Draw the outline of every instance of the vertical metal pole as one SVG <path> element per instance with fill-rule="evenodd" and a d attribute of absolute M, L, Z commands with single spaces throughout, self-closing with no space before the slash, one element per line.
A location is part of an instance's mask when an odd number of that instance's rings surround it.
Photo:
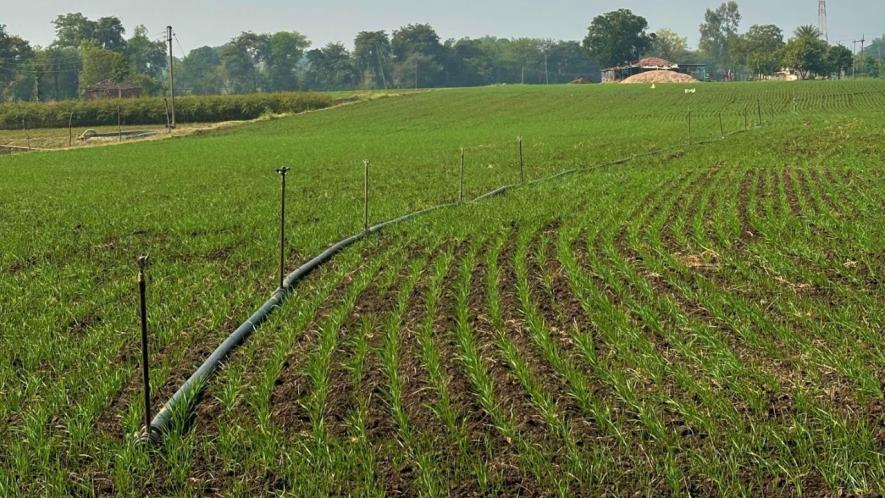
<path fill-rule="evenodd" d="M 369 225 L 368 221 L 369 217 L 369 169 L 370 163 L 368 160 L 364 160 L 364 232 L 368 233 L 369 229 Z"/>
<path fill-rule="evenodd" d="M 279 266 L 279 288 L 283 290 L 285 274 L 285 218 L 286 196 L 286 174 L 290 171 L 288 167 L 284 166 L 276 170 L 281 179 L 280 216 L 280 243 Z"/>
<path fill-rule="evenodd" d="M 73 142 L 72 121 L 73 115 L 73 111 L 71 111 L 69 115 L 69 147 L 72 147 Z"/>
<path fill-rule="evenodd" d="M 758 122 L 758 126 L 760 126 L 761 127 L 763 123 L 762 119 L 761 102 L 761 101 L 757 99 L 757 106 Z"/>
<path fill-rule="evenodd" d="M 692 111 L 688 109 L 688 144 L 691 145 L 692 143 L 692 133 L 691 125 Z"/>
<path fill-rule="evenodd" d="M 721 110 L 718 117 L 719 119 L 720 134 L 721 138 L 725 137 L 724 133 L 724 129 L 722 113 Z"/>
<path fill-rule="evenodd" d="M 465 157 L 464 148 L 462 147 L 460 151 L 460 161 L 459 184 L 459 203 L 463 203 L 464 195 L 464 163 Z"/>
<path fill-rule="evenodd" d="M 171 107 L 171 124 L 170 129 L 174 129 L 176 126 L 175 111 L 174 71 L 173 67 L 174 63 L 172 48 L 172 26 L 167 26 L 167 35 L 169 58 L 168 66 Z"/>
<path fill-rule="evenodd" d="M 118 125 L 118 141 L 122 143 L 122 136 L 121 115 L 121 107 L 118 103 L 117 109 Z"/>
<path fill-rule="evenodd" d="M 172 131 L 169 110 L 169 104 L 168 99 L 164 97 L 164 103 L 166 115 L 166 127 L 169 133 L 173 132 Z"/>
<path fill-rule="evenodd" d="M 148 438 L 150 437 L 151 421 L 152 418 L 151 409 L 150 373 L 148 343 L 148 326 L 146 304 L 146 288 L 145 271 L 148 261 L 148 256 L 139 256 L 138 261 L 139 270 L 138 277 L 138 282 L 140 301 L 141 336 L 142 356 L 142 365 L 144 392 L 144 415 L 145 433 Z"/>
<path fill-rule="evenodd" d="M 26 121 L 25 119 L 22 119 L 22 127 L 25 131 L 26 135 L 26 142 L 27 148 L 30 152 L 31 149 L 30 138 L 29 130 L 27 126 Z"/>
<path fill-rule="evenodd" d="M 523 141 L 522 137 L 518 137 L 518 144 L 520 172 L 520 179 L 521 183 L 525 183 L 524 159 L 523 150 Z"/>

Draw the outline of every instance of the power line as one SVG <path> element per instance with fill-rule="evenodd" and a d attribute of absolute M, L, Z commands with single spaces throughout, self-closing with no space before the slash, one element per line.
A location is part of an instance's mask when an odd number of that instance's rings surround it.
<path fill-rule="evenodd" d="M 173 36 L 181 52 L 183 58 L 186 54 L 186 52 L 183 48 L 177 36 L 177 32 L 173 32 Z"/>

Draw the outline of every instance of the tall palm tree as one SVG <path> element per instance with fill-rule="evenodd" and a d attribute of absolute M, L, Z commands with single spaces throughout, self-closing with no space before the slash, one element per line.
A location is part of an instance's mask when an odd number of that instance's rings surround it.
<path fill-rule="evenodd" d="M 797 38 L 820 39 L 822 34 L 819 29 L 812 25 L 802 25 L 795 30 L 794 35 Z"/>

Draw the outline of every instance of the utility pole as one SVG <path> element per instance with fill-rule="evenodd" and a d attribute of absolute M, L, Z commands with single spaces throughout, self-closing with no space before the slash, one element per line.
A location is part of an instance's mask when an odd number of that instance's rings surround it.
<path fill-rule="evenodd" d="M 168 57 L 169 84 L 171 105 L 171 116 L 170 129 L 174 129 L 176 126 L 175 112 L 174 101 L 175 97 L 174 88 L 173 54 L 172 49 L 173 51 L 172 45 L 173 37 L 172 26 L 167 26 Z"/>
<path fill-rule="evenodd" d="M 856 50 L 857 44 L 859 43 L 861 47 L 859 57 L 853 57 L 852 72 L 852 76 L 856 76 L 856 69 L 859 61 L 861 65 L 861 69 L 863 72 L 863 58 L 865 43 L 865 35 L 862 35 L 861 40 L 852 40 L 852 53 L 857 55 Z"/>
<path fill-rule="evenodd" d="M 860 39 L 861 47 L 860 57 L 861 71 L 863 72 L 865 71 L 864 66 L 864 55 L 865 39 L 865 35 L 862 34 L 861 41 Z"/>

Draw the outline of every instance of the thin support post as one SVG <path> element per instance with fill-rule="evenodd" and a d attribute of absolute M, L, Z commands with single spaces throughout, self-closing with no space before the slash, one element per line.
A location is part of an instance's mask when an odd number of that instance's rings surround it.
<path fill-rule="evenodd" d="M 459 183 L 459 203 L 463 203 L 464 197 L 464 172 L 465 152 L 463 146 L 460 151 L 460 160 Z"/>
<path fill-rule="evenodd" d="M 723 121 L 722 113 L 720 110 L 718 118 L 720 130 L 720 134 L 721 138 L 725 137 Z"/>
<path fill-rule="evenodd" d="M 284 285 L 285 273 L 285 219 L 286 195 L 286 175 L 290 168 L 284 166 L 276 170 L 281 179 L 280 192 L 280 228 L 279 279 L 279 288 L 283 289 Z"/>
<path fill-rule="evenodd" d="M 691 126 L 692 122 L 692 112 L 690 109 L 688 112 L 688 144 L 691 145 L 692 143 L 692 130 Z"/>
<path fill-rule="evenodd" d="M 148 438 L 150 437 L 151 421 L 152 420 L 151 407 L 150 374 L 148 343 L 148 327 L 146 297 L 146 286 L 145 271 L 148 261 L 148 256 L 139 256 L 138 261 L 139 270 L 138 277 L 138 284 L 140 299 L 141 342 L 142 350 L 142 365 L 144 396 L 144 430 Z"/>
<path fill-rule="evenodd" d="M 163 98 L 164 102 L 166 117 L 166 126 L 168 133 L 172 133 L 172 128 L 170 118 L 169 102 L 167 98 L 165 97 Z"/>
<path fill-rule="evenodd" d="M 364 160 L 363 165 L 364 163 L 364 232 L 368 234 L 369 228 L 369 171 L 370 161 Z"/>
<path fill-rule="evenodd" d="M 73 143 L 73 136 L 72 125 L 73 111 L 71 111 L 69 115 L 69 143 L 69 147 L 72 147 Z"/>
<path fill-rule="evenodd" d="M 25 119 L 23 119 L 22 122 L 22 128 L 25 130 L 26 136 L 27 149 L 30 151 L 31 150 L 30 133 Z"/>
<path fill-rule="evenodd" d="M 123 137 L 122 132 L 121 110 L 121 106 L 118 104 L 117 108 L 118 134 L 118 141 L 121 142 Z"/>
<path fill-rule="evenodd" d="M 174 62 L 172 48 L 172 43 L 173 35 L 172 26 L 167 26 L 168 57 L 169 92 L 171 103 L 171 114 L 170 129 L 174 129 L 176 127 L 175 104 L 174 66 Z"/>
<path fill-rule="evenodd" d="M 522 137 L 518 137 L 518 151 L 520 171 L 520 182 L 524 184 L 525 182 L 524 154 L 523 153 L 523 141 Z"/>

